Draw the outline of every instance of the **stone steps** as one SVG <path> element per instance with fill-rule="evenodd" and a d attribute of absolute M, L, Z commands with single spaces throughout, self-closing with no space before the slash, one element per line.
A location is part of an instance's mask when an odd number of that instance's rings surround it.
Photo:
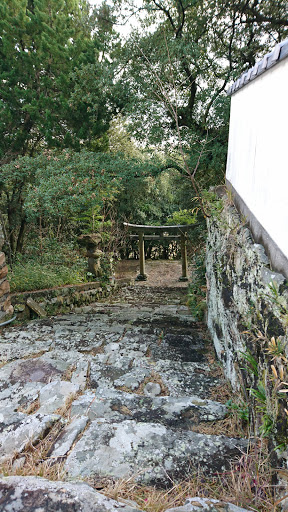
<path fill-rule="evenodd" d="M 68 478 L 135 478 L 138 482 L 161 487 L 167 487 L 178 480 L 184 479 L 199 469 L 209 474 L 229 469 L 231 461 L 247 448 L 247 440 L 194 432 L 196 426 L 224 420 L 227 413 L 225 405 L 214 399 L 214 390 L 225 386 L 223 378 L 209 362 L 213 357 L 213 350 L 202 326 L 197 324 L 186 308 L 179 303 L 172 304 L 169 299 L 169 289 L 158 293 L 163 303 L 149 303 L 150 289 L 146 303 L 138 304 L 138 290 L 133 299 L 133 289 L 129 287 L 130 303 L 125 302 L 128 290 L 120 292 L 113 303 L 94 303 L 88 311 L 33 322 L 19 327 L 10 327 L 4 331 L 0 345 L 4 365 L 0 369 L 0 411 L 0 456 L 2 461 L 19 458 L 25 466 L 25 451 L 29 443 L 37 443 L 57 421 L 60 425 L 58 437 L 52 439 L 47 460 L 64 462 Z M 170 299 L 177 293 L 172 288 Z M 141 296 L 145 295 L 145 288 L 141 287 Z"/>

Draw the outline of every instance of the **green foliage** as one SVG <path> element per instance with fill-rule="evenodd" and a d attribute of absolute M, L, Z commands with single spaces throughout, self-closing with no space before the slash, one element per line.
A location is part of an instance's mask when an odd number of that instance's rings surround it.
<path fill-rule="evenodd" d="M 271 389 L 265 377 L 266 372 L 264 372 L 264 377 L 260 378 L 258 362 L 251 352 L 247 351 L 246 353 L 241 352 L 241 354 L 246 363 L 244 368 L 252 378 L 252 382 L 248 388 L 249 410 L 253 411 L 254 421 L 257 426 L 258 424 L 258 433 L 264 437 L 269 437 L 275 433 L 275 429 L 278 405 L 276 395 L 275 396 L 276 389 Z"/>
<path fill-rule="evenodd" d="M 89 6 L 86 0 L 32 0 L 11 0 L 0 3 L 0 72 L 1 86 L 0 109 L 0 162 L 7 162 L 19 155 L 32 154 L 40 147 L 64 147 L 71 146 L 79 149 L 84 142 L 90 143 L 108 129 L 112 111 L 109 105 L 109 96 L 112 100 L 113 77 L 111 61 L 105 58 L 99 59 L 104 43 L 103 36 L 96 37 L 95 29 L 98 21 L 89 17 Z"/>
<path fill-rule="evenodd" d="M 244 423 L 248 423 L 249 421 L 249 409 L 248 405 L 244 402 L 240 400 L 238 404 L 232 401 L 232 399 L 229 399 L 225 405 L 230 413 L 236 413 L 237 417 Z"/>
<path fill-rule="evenodd" d="M 279 286 L 276 281 L 271 281 L 268 286 L 269 289 L 269 293 L 264 294 L 265 298 L 269 300 L 270 302 L 276 306 L 280 313 L 280 314 L 285 316 L 288 315 L 287 304 L 287 302 L 281 293 L 279 293 Z"/>
<path fill-rule="evenodd" d="M 115 198 L 121 185 L 121 179 L 117 173 L 117 160 L 109 158 L 109 155 L 84 151 L 77 153 L 64 151 L 60 154 L 49 152 L 45 152 L 37 158 L 39 166 L 35 174 L 34 186 L 29 187 L 25 204 L 28 218 L 32 219 L 41 216 L 51 219 L 61 217 L 68 219 L 72 219 L 77 215 L 90 211 L 92 215 L 107 203 L 111 203 Z M 126 161 L 123 165 L 129 165 Z"/>
<path fill-rule="evenodd" d="M 160 172 L 163 167 L 163 162 L 158 158 L 154 158 L 152 163 L 147 168 L 147 162 L 144 167 L 146 170 L 146 175 L 144 174 L 142 180 L 138 173 L 132 177 L 130 174 L 123 184 L 123 189 L 117 201 L 117 209 L 119 217 L 130 222 L 141 224 L 148 224 L 157 225 L 166 224 L 167 219 L 174 211 L 178 211 L 183 203 L 183 194 L 186 194 L 187 184 L 186 179 L 175 170 Z M 188 201 L 191 202 L 191 197 Z"/>
<path fill-rule="evenodd" d="M 230 101 L 225 92 L 226 86 L 234 80 L 288 34 L 287 15 L 287 4 L 285 0 L 274 2 L 262 1 L 253 5 L 249 2 L 236 2 L 202 0 L 191 2 L 179 0 L 164 0 L 158 3 L 153 0 L 146 0 L 141 7 L 141 29 L 133 31 L 119 53 L 119 77 L 117 85 L 121 94 L 131 134 L 145 145 L 160 145 L 167 150 L 182 151 L 191 173 L 195 170 L 197 183 L 204 188 L 220 183 L 224 176 L 226 159 Z M 115 16 L 124 11 L 128 18 L 137 12 L 133 2 L 114 0 Z"/>
<path fill-rule="evenodd" d="M 173 213 L 173 214 L 169 216 L 167 220 L 167 224 L 172 225 L 192 225 L 196 223 L 197 219 L 197 214 L 198 213 L 193 210 L 183 209 L 185 210 L 181 210 L 174 212 Z"/>
<path fill-rule="evenodd" d="M 221 198 L 213 189 L 207 190 L 206 189 L 202 190 L 202 196 L 205 206 L 207 210 L 211 216 L 219 217 L 223 209 L 223 202 Z"/>
<path fill-rule="evenodd" d="M 104 216 L 104 220 L 109 220 L 109 213 L 112 205 L 119 196 L 120 192 L 125 190 L 128 196 L 130 184 L 136 182 L 139 186 L 146 179 L 146 175 L 155 172 L 155 165 L 146 160 L 140 161 L 117 154 L 101 153 L 95 153 L 83 150 L 79 152 L 65 150 L 61 152 L 57 151 L 47 150 L 34 157 L 21 157 L 14 161 L 4 165 L 0 169 L 0 181 L 1 207 L 6 224 L 12 256 L 22 250 L 28 223 L 55 226 L 62 226 L 73 225 L 77 234 L 84 230 L 96 227 L 100 217 Z"/>
<path fill-rule="evenodd" d="M 247 370 L 248 372 L 249 373 L 253 375 L 257 378 L 258 378 L 258 362 L 255 358 L 250 351 L 246 351 L 248 352 L 240 352 L 241 355 L 245 361 L 247 363 L 243 369 Z"/>
<path fill-rule="evenodd" d="M 84 282 L 88 280 L 87 273 L 87 259 L 82 256 L 79 252 L 79 248 L 71 243 L 66 241 L 61 243 L 52 237 L 47 236 L 42 240 L 35 236 L 35 232 L 31 232 L 26 244 L 26 251 L 24 255 L 18 255 L 17 258 L 9 272 L 10 287 L 12 291 L 24 291 L 41 289 L 64 285 Z"/>
<path fill-rule="evenodd" d="M 11 291 L 14 292 L 44 289 L 59 286 L 84 282 L 86 279 L 83 269 L 68 267 L 63 265 L 53 266 L 50 264 L 42 264 L 32 261 L 24 264 L 13 264 L 13 272 L 9 272 L 9 276 Z"/>
<path fill-rule="evenodd" d="M 267 391 L 265 385 L 261 381 L 257 383 L 257 388 L 250 388 L 250 395 L 254 398 L 255 402 L 256 411 L 261 414 L 261 424 L 259 428 L 259 433 L 265 437 L 269 437 L 273 432 L 275 428 L 275 417 L 274 419 L 272 413 L 269 409 L 269 398 L 267 395 Z"/>

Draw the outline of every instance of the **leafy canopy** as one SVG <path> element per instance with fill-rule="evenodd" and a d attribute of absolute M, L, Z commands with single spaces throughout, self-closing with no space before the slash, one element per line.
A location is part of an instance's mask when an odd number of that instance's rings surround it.
<path fill-rule="evenodd" d="M 20 155 L 32 155 L 41 148 L 71 146 L 79 150 L 81 144 L 90 144 L 108 129 L 112 111 L 109 107 L 113 77 L 110 63 L 107 58 L 100 58 L 105 38 L 101 39 L 96 28 L 97 20 L 89 16 L 89 6 L 86 0 L 11 0 L 0 3 L 0 161 L 4 163 Z"/>

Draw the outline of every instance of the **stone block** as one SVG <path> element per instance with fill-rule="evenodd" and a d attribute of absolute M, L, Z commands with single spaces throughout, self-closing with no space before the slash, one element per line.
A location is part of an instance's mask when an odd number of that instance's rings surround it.
<path fill-rule="evenodd" d="M 6 277 L 8 273 L 8 268 L 6 264 L 5 266 L 0 269 L 0 279 L 2 279 Z"/>
<path fill-rule="evenodd" d="M 0 286 L 0 298 L 4 296 L 5 295 L 10 292 L 10 285 L 8 281 L 6 279 L 5 282 L 4 280 Z"/>
<path fill-rule="evenodd" d="M 2 252 L 0 252 L 0 267 L 4 265 L 5 263 L 5 254 Z"/>
<path fill-rule="evenodd" d="M 211 435 L 207 436 L 193 432 L 177 432 L 160 424 L 139 422 L 132 420 L 125 420 L 120 423 L 109 423 L 103 418 L 98 418 L 92 422 L 67 458 L 65 466 L 70 478 L 98 475 L 115 478 L 127 478 L 137 474 L 136 481 L 148 485 L 156 485 L 161 487 L 167 483 L 167 472 L 172 479 L 179 478 L 180 474 L 187 476 L 187 460 L 193 468 L 200 466 L 206 474 L 222 471 L 230 467 L 230 461 L 246 449 L 248 442 L 243 439 L 235 439 Z M 159 460 L 163 461 L 160 465 Z"/>
<path fill-rule="evenodd" d="M 45 317 L 46 315 L 46 313 L 44 309 L 36 302 L 30 297 L 29 297 L 26 302 L 27 306 L 39 316 L 41 317 Z"/>
<path fill-rule="evenodd" d="M 255 252 L 258 256 L 260 263 L 264 264 L 262 265 L 267 265 L 269 264 L 269 260 L 266 254 L 264 247 L 260 244 L 258 244 L 254 243 L 253 246 Z"/>
<path fill-rule="evenodd" d="M 43 437 L 44 433 L 60 418 L 56 415 L 47 415 L 47 416 L 40 414 L 26 415 L 22 413 L 16 413 L 12 428 L 11 424 L 10 426 L 2 431 L 0 437 L 0 461 L 3 462 L 9 459 L 13 453 L 21 453 L 29 443 L 33 444 Z"/>
<path fill-rule="evenodd" d="M 71 396 L 75 395 L 79 390 L 79 385 L 66 381 L 57 380 L 51 382 L 41 389 L 39 398 L 41 407 L 40 406 L 39 412 L 46 414 L 50 414 L 57 410 L 65 405 L 67 399 Z"/>
<path fill-rule="evenodd" d="M 281 274 L 266 268 L 262 268 L 261 271 L 261 275 L 262 281 L 264 285 L 268 286 L 272 283 L 277 286 L 278 286 L 284 283 L 285 279 L 285 277 Z"/>
<path fill-rule="evenodd" d="M 79 418 L 73 418 L 70 424 L 67 425 L 61 433 L 55 442 L 49 456 L 54 458 L 63 457 L 68 453 L 76 439 L 79 435 L 85 428 L 87 424 L 88 420 L 88 416 L 83 416 Z"/>
<path fill-rule="evenodd" d="M 10 296 L 8 296 L 5 301 L 1 304 L 1 308 L 3 311 L 7 311 L 10 307 L 11 305 Z M 12 309 L 14 310 L 13 306 Z"/>

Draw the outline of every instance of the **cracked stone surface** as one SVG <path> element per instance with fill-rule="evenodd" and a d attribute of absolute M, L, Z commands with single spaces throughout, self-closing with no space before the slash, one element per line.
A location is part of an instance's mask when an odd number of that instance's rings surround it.
<path fill-rule="evenodd" d="M 11 457 L 15 453 L 21 453 L 27 445 L 31 443 L 34 444 L 44 436 L 45 432 L 47 432 L 59 418 L 57 415 L 47 416 L 38 413 L 31 415 L 26 415 L 22 413 L 13 413 L 13 416 L 8 418 L 8 421 L 2 423 L 2 427 L 0 437 L 0 462 L 3 462 Z"/>
<path fill-rule="evenodd" d="M 68 472 L 71 477 L 97 475 L 102 475 L 120 478 L 128 478 L 136 474 L 136 481 L 146 484 L 166 487 L 169 477 L 174 480 L 187 478 L 192 468 L 200 468 L 204 471 L 223 471 L 229 468 L 231 459 L 235 458 L 241 449 L 245 449 L 246 441 L 226 438 L 222 436 L 205 435 L 187 431 L 183 432 L 175 431 L 160 424 L 148 422 L 144 423 L 131 420 L 125 420 L 119 423 L 111 423 L 100 418 L 93 421 L 90 426 L 67 458 L 66 467 Z"/>
<path fill-rule="evenodd" d="M 96 491 L 88 485 L 81 482 L 75 483 L 49 481 L 41 478 L 29 477 L 19 477 L 14 477 L 0 478 L 0 503 L 2 512 L 29 512 L 33 511 L 50 512 L 141 512 L 137 507 L 133 507 L 117 501 L 108 498 Z"/>
<path fill-rule="evenodd" d="M 153 301 L 153 289 L 143 287 L 139 288 L 128 287 L 116 294 L 109 303 L 96 303 L 70 314 L 31 322 L 21 326 L 9 326 L 2 330 L 0 348 L 2 365 L 0 372 L 0 461 L 12 460 L 15 468 L 25 462 L 25 449 L 27 443 L 34 444 L 47 435 L 55 423 L 59 422 L 58 438 L 52 439 L 47 459 L 63 461 L 69 480 L 87 477 L 120 478 L 135 477 L 138 482 L 164 487 L 188 476 L 199 468 L 208 474 L 229 469 L 231 461 L 247 448 L 247 440 L 197 433 L 193 430 L 198 424 L 222 421 L 227 413 L 225 405 L 213 399 L 215 389 L 224 385 L 223 376 L 209 363 L 213 350 L 203 326 L 196 323 L 183 303 L 183 288 L 180 294 L 172 288 L 157 290 Z M 10 478 L 1 480 L 1 492 L 19 495 L 28 510 L 24 497 L 25 486 L 31 485 L 31 493 L 43 508 L 40 489 L 47 489 L 47 500 L 52 503 L 57 496 L 56 483 L 34 478 Z M 105 502 L 98 507 L 96 493 L 94 510 L 135 510 L 128 506 Z M 64 498 L 69 500 L 73 494 L 72 484 L 62 483 Z M 182 512 L 197 510 L 191 502 L 175 510 Z M 83 485 L 83 494 L 96 492 Z M 222 509 L 228 512 L 235 512 L 233 508 Z M 60 505 L 55 510 L 67 510 Z"/>

